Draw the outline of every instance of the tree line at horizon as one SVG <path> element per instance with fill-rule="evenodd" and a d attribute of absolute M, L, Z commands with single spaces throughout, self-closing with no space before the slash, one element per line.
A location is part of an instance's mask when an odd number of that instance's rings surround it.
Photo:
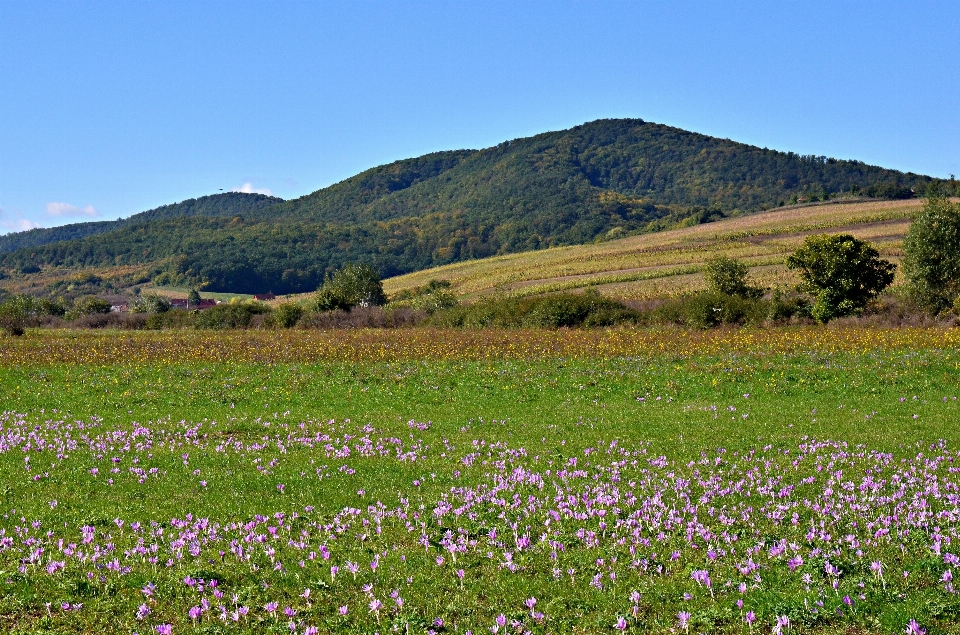
<path fill-rule="evenodd" d="M 852 196 L 875 198 L 905 198 L 923 194 L 931 187 L 958 189 L 955 181 L 945 182 L 850 161 L 767 150 L 638 120 L 601 120 L 566 130 L 508 142 L 484 150 L 440 152 L 375 168 L 296 200 L 245 199 L 233 192 L 229 204 L 197 206 L 188 214 L 177 214 L 174 205 L 164 214 L 148 213 L 108 232 L 0 253 L 0 270 L 27 273 L 46 266 L 95 267 L 151 265 L 153 273 L 213 291 L 294 293 L 315 290 L 327 275 L 351 262 L 366 262 L 388 277 L 459 261 L 554 246 L 576 244 L 704 222 L 794 203 Z M 17 246 L 15 235 L 0 241 L 0 250 Z"/>
<path fill-rule="evenodd" d="M 788 268 L 797 270 L 802 283 L 789 290 L 754 287 L 748 279 L 748 265 L 723 255 L 708 260 L 703 270 L 707 291 L 667 299 L 662 305 L 640 311 L 602 295 L 594 288 L 579 294 L 564 293 L 525 297 L 490 297 L 465 306 L 449 291 L 450 281 L 437 280 L 389 299 L 384 292 L 380 275 L 369 265 L 351 263 L 329 276 L 311 300 L 285 301 L 274 307 L 257 301 L 231 302 L 201 311 L 173 311 L 169 300 L 154 294 L 144 294 L 134 303 L 134 313 L 152 314 L 141 319 L 89 320 L 85 318 L 112 312 L 110 302 L 92 295 L 78 297 L 71 303 L 19 294 L 0 302 L 0 329 L 21 336 L 28 325 L 39 325 L 45 316 L 75 321 L 79 326 L 164 329 L 193 327 L 207 329 L 261 327 L 290 328 L 294 326 L 329 328 L 336 325 L 465 327 L 536 328 L 611 326 L 618 324 L 676 324 L 704 329 L 724 324 L 778 324 L 797 319 L 811 319 L 823 324 L 837 318 L 860 315 L 893 283 L 896 264 L 883 259 L 873 245 L 848 234 L 812 234 L 787 259 Z M 960 204 L 940 195 L 930 195 L 904 239 L 903 271 L 907 280 L 906 295 L 920 311 L 932 316 L 960 318 Z M 316 315 L 333 313 L 348 314 L 357 308 L 385 310 L 358 320 L 331 319 Z M 199 307 L 202 298 L 196 287 L 188 295 L 189 302 Z"/>

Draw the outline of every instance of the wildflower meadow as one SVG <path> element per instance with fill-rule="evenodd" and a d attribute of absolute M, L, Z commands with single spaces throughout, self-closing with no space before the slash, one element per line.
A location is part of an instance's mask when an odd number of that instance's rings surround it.
<path fill-rule="evenodd" d="M 459 635 L 569 633 L 960 633 L 960 392 L 960 337 L 948 329 L 805 328 L 700 332 L 639 330 L 532 332 L 381 331 L 289 333 L 34 334 L 0 343 L 0 631 L 15 633 L 447 633 Z"/>

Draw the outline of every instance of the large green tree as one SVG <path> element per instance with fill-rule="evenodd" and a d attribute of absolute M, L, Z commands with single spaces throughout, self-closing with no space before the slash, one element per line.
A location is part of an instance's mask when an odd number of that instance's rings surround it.
<path fill-rule="evenodd" d="M 348 311 L 355 306 L 377 306 L 387 303 L 380 277 L 376 270 L 368 265 L 356 264 L 349 264 L 327 278 L 323 285 L 318 291 L 316 298 L 316 309 L 320 311 L 337 310 L 343 310 Z"/>
<path fill-rule="evenodd" d="M 860 313 L 867 303 L 890 285 L 894 279 L 895 264 L 879 258 L 879 252 L 868 243 L 846 234 L 830 235 L 821 234 L 808 237 L 800 248 L 789 257 L 787 263 L 789 268 L 798 270 L 802 281 L 798 289 L 814 296 L 814 304 L 811 312 L 814 318 L 823 324 L 834 318 Z"/>
<path fill-rule="evenodd" d="M 934 314 L 949 307 L 960 298 L 960 202 L 953 202 L 944 196 L 935 195 L 928 198 L 922 210 L 912 224 L 904 241 L 903 269 L 909 283 L 910 292 L 921 305 Z"/>

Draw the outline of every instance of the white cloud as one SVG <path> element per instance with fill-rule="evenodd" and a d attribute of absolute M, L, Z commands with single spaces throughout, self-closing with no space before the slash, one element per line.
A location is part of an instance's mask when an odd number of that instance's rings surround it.
<path fill-rule="evenodd" d="M 40 227 L 40 224 L 32 220 L 25 218 L 20 213 L 8 214 L 0 207 L 0 234 L 24 231 L 31 229 Z"/>
<path fill-rule="evenodd" d="M 272 196 L 272 191 L 267 188 L 254 188 L 251 182 L 246 182 L 241 187 L 233 188 L 232 192 L 253 193 L 262 194 Z"/>
<path fill-rule="evenodd" d="M 59 202 L 50 202 L 46 204 L 46 210 L 47 214 L 55 217 L 76 216 L 85 216 L 94 217 L 98 216 L 98 212 L 94 209 L 92 205 L 88 205 L 83 209 L 71 204 Z"/>

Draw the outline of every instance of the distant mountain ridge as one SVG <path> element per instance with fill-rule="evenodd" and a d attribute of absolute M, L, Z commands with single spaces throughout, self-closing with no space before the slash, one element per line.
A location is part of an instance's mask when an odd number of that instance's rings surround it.
<path fill-rule="evenodd" d="M 859 194 L 883 198 L 907 197 L 921 193 L 934 181 L 929 177 L 849 161 L 768 150 L 636 119 L 597 120 L 573 128 L 510 141 L 486 149 L 438 152 L 377 167 L 297 199 L 266 204 L 239 213 L 173 214 L 123 226 L 101 234 L 0 254 L 0 267 L 12 271 L 30 261 L 42 266 L 93 267 L 142 264 L 153 276 L 166 271 L 170 277 L 192 284 L 203 283 L 211 291 L 292 293 L 315 289 L 329 272 L 348 262 L 366 262 L 391 276 L 463 260 L 567 244 L 577 244 L 763 210 L 798 201 Z"/>
<path fill-rule="evenodd" d="M 49 228 L 38 228 L 0 236 L 0 253 L 14 251 L 23 248 L 37 247 L 58 242 L 81 239 L 90 236 L 105 233 L 133 225 L 162 219 L 203 216 L 231 216 L 242 215 L 283 201 L 282 198 L 257 194 L 230 192 L 185 200 L 135 214 L 129 217 L 112 221 L 96 221 L 77 223 Z"/>

